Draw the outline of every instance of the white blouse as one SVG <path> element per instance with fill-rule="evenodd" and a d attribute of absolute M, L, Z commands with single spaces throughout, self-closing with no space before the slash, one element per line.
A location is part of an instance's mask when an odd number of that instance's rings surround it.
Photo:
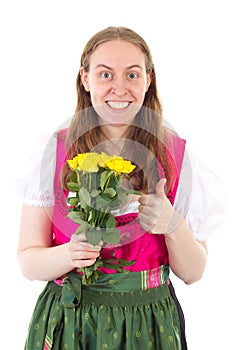
<path fill-rule="evenodd" d="M 174 204 L 174 208 L 186 221 L 196 238 L 201 241 L 206 241 L 208 237 L 224 219 L 226 212 L 225 199 L 219 179 L 205 166 L 198 161 L 197 158 L 186 149 L 183 161 L 178 188 Z M 48 207 L 54 205 L 54 198 L 53 185 L 56 162 L 57 133 L 53 133 L 52 137 L 42 136 L 36 139 L 35 149 L 28 163 L 27 170 L 16 182 L 16 190 L 22 199 L 22 204 L 27 206 Z M 138 202 L 134 202 L 127 205 L 120 213 L 115 213 L 119 215 L 138 211 Z"/>

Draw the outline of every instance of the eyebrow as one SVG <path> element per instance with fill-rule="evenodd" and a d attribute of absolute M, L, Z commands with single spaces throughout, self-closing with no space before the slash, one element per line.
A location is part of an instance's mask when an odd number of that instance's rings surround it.
<path fill-rule="evenodd" d="M 99 64 L 94 68 L 96 69 L 101 68 L 105 68 L 109 70 L 113 70 L 112 68 L 104 64 Z M 139 68 L 140 70 L 144 70 L 143 69 L 140 65 L 135 64 L 130 66 L 129 66 L 125 69 Z"/>

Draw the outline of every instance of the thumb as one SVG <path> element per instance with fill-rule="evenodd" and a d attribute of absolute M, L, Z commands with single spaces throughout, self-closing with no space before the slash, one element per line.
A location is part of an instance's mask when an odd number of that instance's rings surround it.
<path fill-rule="evenodd" d="M 166 184 L 167 180 L 166 178 L 163 178 L 159 180 L 156 186 L 156 196 L 159 197 L 163 197 L 165 194 L 165 190 L 164 188 Z"/>

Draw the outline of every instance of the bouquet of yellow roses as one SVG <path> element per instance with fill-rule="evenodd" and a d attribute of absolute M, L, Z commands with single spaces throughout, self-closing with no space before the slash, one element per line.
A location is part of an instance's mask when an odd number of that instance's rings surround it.
<path fill-rule="evenodd" d="M 118 156 L 110 156 L 103 152 L 99 153 L 87 153 L 79 154 L 72 159 L 67 160 L 69 166 L 72 171 L 70 175 L 70 180 L 67 184 L 67 188 L 75 195 L 66 199 L 71 208 L 68 217 L 75 223 L 79 225 L 75 234 L 85 233 L 87 241 L 96 246 L 101 241 L 103 241 L 103 248 L 107 243 L 116 244 L 120 241 L 120 233 L 116 226 L 116 221 L 112 213 L 113 210 L 118 209 L 121 204 L 127 202 L 127 194 L 132 193 L 140 194 L 136 191 L 132 190 L 127 190 L 122 187 L 122 179 L 128 174 L 132 172 L 135 167 L 131 162 Z M 98 267 L 107 267 L 119 271 L 123 271 L 122 267 L 132 265 L 135 261 L 117 260 L 103 260 L 100 255 L 93 265 L 79 269 L 83 274 L 82 279 L 82 283 L 86 285 L 90 283 L 94 283 L 98 277 Z"/>

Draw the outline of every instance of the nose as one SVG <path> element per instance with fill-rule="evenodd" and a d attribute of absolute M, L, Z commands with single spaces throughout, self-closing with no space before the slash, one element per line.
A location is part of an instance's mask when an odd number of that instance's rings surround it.
<path fill-rule="evenodd" d="M 121 77 L 117 76 L 113 81 L 112 89 L 112 93 L 119 96 L 124 96 L 127 92 L 128 88 L 127 87 L 127 83 L 123 77 Z"/>

